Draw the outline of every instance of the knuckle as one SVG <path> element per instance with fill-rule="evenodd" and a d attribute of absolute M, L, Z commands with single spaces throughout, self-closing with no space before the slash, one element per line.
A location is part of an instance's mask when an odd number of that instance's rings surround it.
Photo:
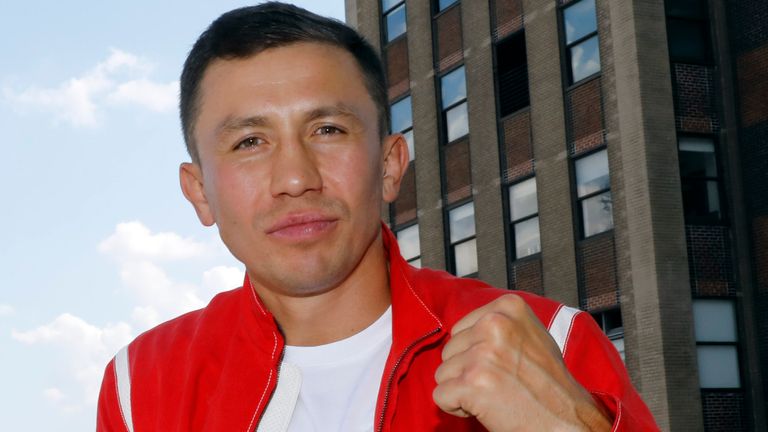
<path fill-rule="evenodd" d="M 527 305 L 524 300 L 520 296 L 513 294 L 508 294 L 503 296 L 498 299 L 499 304 L 502 310 L 508 311 L 513 314 L 518 314 L 526 311 Z"/>

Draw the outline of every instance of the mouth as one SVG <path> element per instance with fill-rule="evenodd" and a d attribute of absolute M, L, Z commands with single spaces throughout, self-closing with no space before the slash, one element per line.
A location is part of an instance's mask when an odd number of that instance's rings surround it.
<path fill-rule="evenodd" d="M 332 230 L 336 225 L 338 218 L 314 212 L 290 214 L 280 219 L 266 230 L 266 234 L 272 237 L 291 242 L 298 242 L 315 240 Z"/>

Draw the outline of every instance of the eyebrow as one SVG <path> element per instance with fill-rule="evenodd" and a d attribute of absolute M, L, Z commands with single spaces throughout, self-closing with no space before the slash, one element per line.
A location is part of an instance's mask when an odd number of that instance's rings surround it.
<path fill-rule="evenodd" d="M 327 117 L 348 117 L 358 122 L 362 122 L 361 117 L 353 107 L 343 103 L 317 107 L 310 110 L 304 115 L 304 121 L 308 122 Z M 261 115 L 254 115 L 256 116 L 242 117 L 229 116 L 220 123 L 216 129 L 216 135 L 220 136 L 227 133 L 247 128 L 267 127 L 270 123 L 269 119 L 265 116 Z"/>

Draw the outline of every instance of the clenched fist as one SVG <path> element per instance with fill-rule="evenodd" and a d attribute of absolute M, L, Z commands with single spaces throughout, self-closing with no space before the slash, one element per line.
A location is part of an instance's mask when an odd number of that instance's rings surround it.
<path fill-rule="evenodd" d="M 491 432 L 522 431 L 609 431 L 612 425 L 601 406 L 597 404 L 590 394 L 577 383 L 566 368 L 560 350 L 535 315 L 519 296 L 510 293 L 468 314 L 453 327 L 451 340 L 446 344 L 442 353 L 443 362 L 434 375 L 438 384 L 432 395 L 437 405 L 446 412 L 462 417 L 474 416 Z"/>

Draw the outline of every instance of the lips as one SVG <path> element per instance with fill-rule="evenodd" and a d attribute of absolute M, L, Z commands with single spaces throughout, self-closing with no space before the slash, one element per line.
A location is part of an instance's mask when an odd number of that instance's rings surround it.
<path fill-rule="evenodd" d="M 337 218 L 319 213 L 312 212 L 308 213 L 291 214 L 280 219 L 265 231 L 270 236 L 290 241 L 303 241 L 312 240 L 323 235 L 332 229 L 336 224 Z"/>

